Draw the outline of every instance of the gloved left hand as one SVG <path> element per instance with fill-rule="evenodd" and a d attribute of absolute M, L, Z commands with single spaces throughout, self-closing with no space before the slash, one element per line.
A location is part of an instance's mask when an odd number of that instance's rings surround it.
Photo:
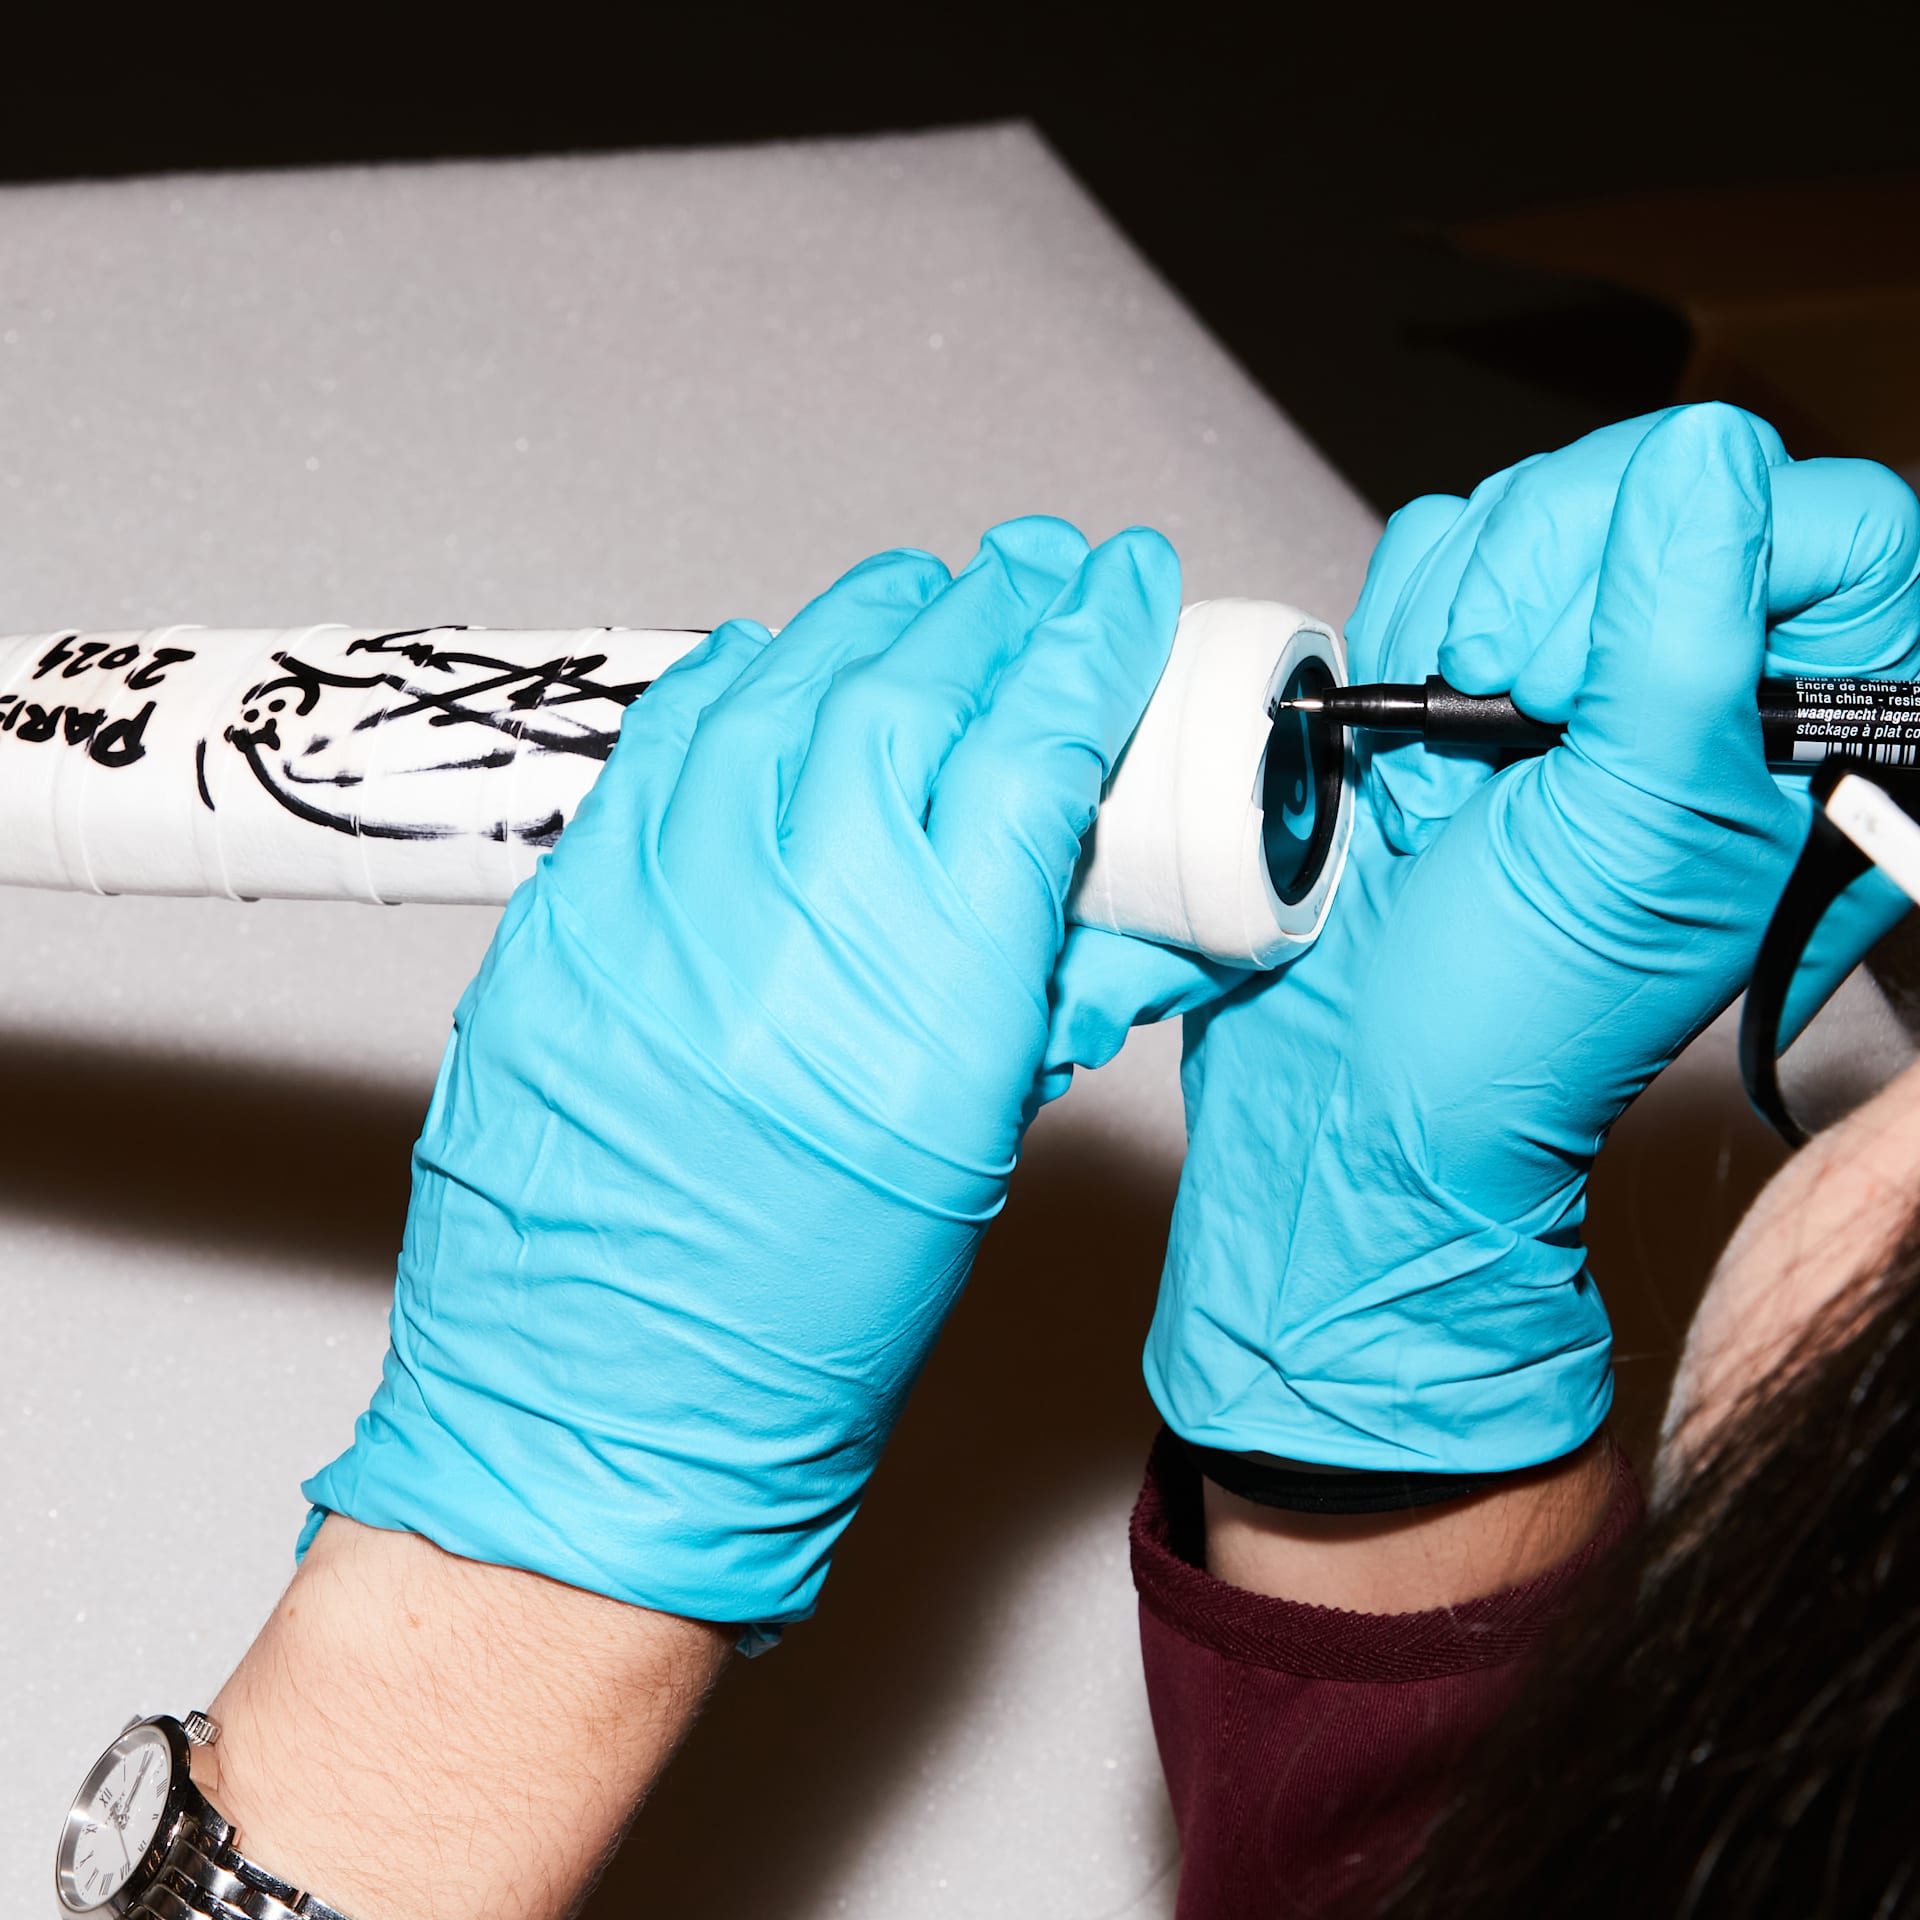
<path fill-rule="evenodd" d="M 1161 673 L 1179 609 L 1179 563 L 1160 536 L 1136 529 L 1093 550 L 1063 522 L 1034 518 L 997 528 L 957 579 L 925 553 L 887 553 L 857 568 L 772 639 L 751 624 L 723 627 L 630 709 L 614 756 L 557 847 L 510 903 L 482 969 L 462 1001 L 420 1144 L 383 1382 L 348 1451 L 306 1485 L 314 1506 L 656 1609 L 722 1622 L 777 1623 L 805 1615 L 909 1388 L 1000 1204 L 1038 1088 L 1066 886 L 1105 777 Z"/>

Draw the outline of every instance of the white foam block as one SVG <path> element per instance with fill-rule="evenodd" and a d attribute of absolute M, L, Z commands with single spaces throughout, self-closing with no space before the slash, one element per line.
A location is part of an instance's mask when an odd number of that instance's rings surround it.
<path fill-rule="evenodd" d="M 702 626 L 736 613 L 778 623 L 845 566 L 885 544 L 922 544 L 961 564 L 983 526 L 1025 510 L 1064 513 L 1096 537 L 1138 520 L 1161 526 L 1183 555 L 1186 599 L 1258 595 L 1338 615 L 1352 604 L 1376 527 L 1369 514 L 1158 283 L 1030 132 L 1008 128 L 867 143 L 525 163 L 88 184 L 1 193 L 0 632 L 346 622 Z M 46 1912 L 54 1827 L 70 1783 L 132 1710 L 197 1705 L 216 1687 L 289 1572 L 300 1476 L 336 1452 L 375 1378 L 405 1189 L 404 1156 L 458 995 L 493 921 L 486 910 L 122 899 L 0 890 L 0 1277 L 9 1305 L 0 1380 L 0 1516 L 12 1571 L 0 1607 L 10 1733 L 0 1751 L 0 1909 Z M 1152 1422 L 1136 1370 L 1181 1146 L 1175 1031 L 1147 1035 L 1040 1121 L 1003 1222 L 829 1581 L 820 1617 L 731 1681 L 646 1818 L 599 1910 L 738 1915 L 1081 1919 L 1171 1912 L 1171 1844 L 1140 1686 L 1123 1526 Z"/>

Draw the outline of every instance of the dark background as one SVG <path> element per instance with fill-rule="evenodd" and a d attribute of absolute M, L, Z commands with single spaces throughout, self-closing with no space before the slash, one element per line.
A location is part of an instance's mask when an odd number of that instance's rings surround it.
<path fill-rule="evenodd" d="M 1688 346 L 1686 325 L 1665 307 L 1590 283 L 1465 259 L 1444 243 L 1445 228 L 1478 217 L 1617 194 L 1920 175 L 1920 10 L 1912 0 L 1856 0 L 1776 9 L 1697 4 L 1379 6 L 1348 0 L 1266 7 L 897 4 L 628 10 L 587 24 L 562 9 L 211 12 L 56 16 L 37 45 L 14 41 L 0 123 L 0 178 L 564 151 L 851 134 L 1016 117 L 1031 119 L 1128 234 L 1264 386 L 1382 511 L 1433 488 L 1461 491 L 1511 460 L 1670 398 Z"/>

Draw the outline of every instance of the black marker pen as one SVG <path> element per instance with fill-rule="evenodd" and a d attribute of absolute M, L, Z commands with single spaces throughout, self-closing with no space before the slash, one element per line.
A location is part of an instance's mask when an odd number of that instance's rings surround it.
<path fill-rule="evenodd" d="M 1920 682 L 1809 677 L 1762 680 L 1756 694 L 1768 764 L 1782 768 L 1809 765 L 1840 751 L 1867 762 L 1902 767 L 1920 766 Z M 1564 728 L 1528 717 L 1505 695 L 1479 697 L 1462 694 L 1436 674 L 1423 683 L 1353 685 L 1275 702 L 1274 714 L 1288 710 L 1371 732 L 1419 737 L 1427 744 L 1489 747 L 1517 754 L 1544 752 L 1559 742 Z"/>

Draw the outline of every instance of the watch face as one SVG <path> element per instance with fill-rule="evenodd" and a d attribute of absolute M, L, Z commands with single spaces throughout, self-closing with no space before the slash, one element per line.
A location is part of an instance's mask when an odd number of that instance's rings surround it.
<path fill-rule="evenodd" d="M 56 1861 L 56 1889 L 62 1905 L 71 1913 L 90 1913 L 105 1906 L 130 1880 L 155 1839 L 166 1811 L 173 1774 L 173 1752 L 164 1728 L 145 1721 L 129 1729 L 95 1762 L 67 1816 Z"/>

